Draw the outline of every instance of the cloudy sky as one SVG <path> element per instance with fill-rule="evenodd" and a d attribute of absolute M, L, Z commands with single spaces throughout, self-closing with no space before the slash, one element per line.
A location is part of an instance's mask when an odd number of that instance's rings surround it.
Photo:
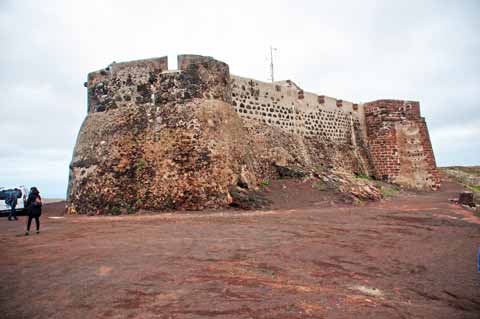
<path fill-rule="evenodd" d="M 37 185 L 46 197 L 64 197 L 68 178 L 68 166 L 79 127 L 86 114 L 86 92 L 83 84 L 88 72 L 105 67 L 112 62 L 166 55 L 170 56 L 170 68 L 175 68 L 176 54 L 192 53 L 212 56 L 228 63 L 232 73 L 262 80 L 268 80 L 268 49 L 271 44 L 276 48 L 276 80 L 291 79 L 308 91 L 357 102 L 364 102 L 382 98 L 392 98 L 418 100 L 429 127 L 438 165 L 480 165 L 480 1 L 318 1 L 257 1 L 180 1 L 118 1 L 54 1 L 0 0 L 0 121 L 1 135 L 0 158 L 0 186 Z"/>

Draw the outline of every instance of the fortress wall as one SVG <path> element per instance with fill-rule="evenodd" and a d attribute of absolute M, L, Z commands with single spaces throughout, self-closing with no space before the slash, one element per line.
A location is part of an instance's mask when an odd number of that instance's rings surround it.
<path fill-rule="evenodd" d="M 211 57 L 196 55 L 178 55 L 178 68 L 185 73 L 191 75 L 197 79 L 198 79 L 201 84 L 201 90 L 203 93 L 202 97 L 209 99 L 211 98 L 221 100 L 227 102 L 231 102 L 230 76 L 228 64 L 214 59 Z"/>
<path fill-rule="evenodd" d="M 72 157 L 68 190 L 68 212 L 83 214 L 127 213 L 138 209 L 170 210 L 175 209 L 197 209 L 225 207 L 233 202 L 239 187 L 244 192 L 254 189 L 258 180 L 297 173 L 297 169 L 306 172 L 339 170 L 349 173 L 367 174 L 412 188 L 434 189 L 439 187 L 439 178 L 425 120 L 421 117 L 418 102 L 387 100 L 359 104 L 305 92 L 292 81 L 268 83 L 230 75 L 228 65 L 209 57 L 194 55 L 179 55 L 178 70 L 168 70 L 168 59 L 164 57 L 121 63 L 113 63 L 106 68 L 89 74 L 85 85 L 88 90 L 88 113 L 81 127 Z"/>
<path fill-rule="evenodd" d="M 189 65 L 194 64 L 209 63 L 207 62 L 213 58 L 205 56 L 199 55 L 188 54 L 184 54 L 182 55 L 178 55 L 177 58 L 177 66 L 179 70 L 186 70 Z"/>
<path fill-rule="evenodd" d="M 370 152 L 374 169 L 373 173 L 376 178 L 413 188 L 422 189 L 437 189 L 440 185 L 440 179 L 438 174 L 425 120 L 420 115 L 419 103 L 411 101 L 387 100 L 365 103 L 365 110 L 369 152 Z"/>
<path fill-rule="evenodd" d="M 218 99 L 232 104 L 237 113 L 243 118 L 258 120 L 269 125 L 306 137 L 319 137 L 323 140 L 343 144 L 352 144 L 365 137 L 363 105 L 305 92 L 291 81 L 268 83 L 230 75 L 228 65 L 212 58 L 196 55 L 178 55 L 178 70 L 168 71 L 168 58 L 164 57 L 121 63 L 113 63 L 105 69 L 90 73 L 86 85 L 88 89 L 88 113 L 101 112 L 122 107 L 145 105 L 158 105 L 175 101 L 180 102 L 194 98 Z"/>
<path fill-rule="evenodd" d="M 299 134 L 306 137 L 315 137 L 327 141 L 343 144 L 352 144 L 352 133 L 356 130 L 362 133 L 357 136 L 363 140 L 365 128 L 363 106 L 349 102 L 305 92 L 291 81 L 267 83 L 237 76 L 232 76 L 232 104 L 241 117 L 247 119 L 253 119 L 289 132 Z"/>
<path fill-rule="evenodd" d="M 169 70 L 167 57 L 112 64 L 106 68 L 89 74 L 85 85 L 88 90 L 88 113 L 79 133 L 71 162 L 68 192 L 68 206 L 71 213 L 106 213 L 124 209 L 197 209 L 221 207 L 231 203 L 230 187 L 254 187 L 258 179 L 278 176 L 282 170 L 299 167 L 310 172 L 323 169 L 365 174 L 413 188 L 434 189 L 439 187 L 439 179 L 425 121 L 420 115 L 418 102 L 387 100 L 359 104 L 305 92 L 292 81 L 268 83 L 230 75 L 228 65 L 209 57 L 194 55 L 179 55 L 178 61 L 179 70 Z"/>
<path fill-rule="evenodd" d="M 158 105 L 175 101 L 179 103 L 196 98 L 218 99 L 224 101 L 230 101 L 229 76 L 229 68 L 227 64 L 208 57 L 186 55 L 178 57 L 180 70 L 168 71 L 168 58 L 164 57 L 121 63 L 113 63 L 104 69 L 90 73 L 86 85 L 88 89 L 88 113 L 101 112 L 122 107 L 147 105 Z"/>
<path fill-rule="evenodd" d="M 441 184 L 441 180 L 439 172 L 437 169 L 436 162 L 431 142 L 429 134 L 427 125 L 424 117 L 421 117 L 421 121 L 419 127 L 419 136 L 420 144 L 422 145 L 425 156 L 425 167 L 427 171 L 430 181 L 431 186 L 432 184 L 432 189 L 436 189 L 440 188 Z"/>
<path fill-rule="evenodd" d="M 212 208 L 228 205 L 228 185 L 235 185 L 241 170 L 240 163 L 246 162 L 248 158 L 241 161 L 236 158 L 246 154 L 244 132 L 241 121 L 226 100 L 230 99 L 228 65 L 210 58 L 190 59 L 181 65 L 181 70 L 168 71 L 166 57 L 110 65 L 105 69 L 90 73 L 87 83 L 89 110 L 80 130 L 71 161 L 68 191 L 68 209 L 69 213 L 90 214 L 112 213 L 129 209 L 195 209 Z"/>
<path fill-rule="evenodd" d="M 113 63 L 106 68 L 101 70 L 89 73 L 88 80 L 85 85 L 88 89 L 88 112 L 99 112 L 124 106 L 147 103 L 151 101 L 151 97 L 146 94 L 146 84 L 154 78 L 160 73 L 168 69 L 168 57 L 155 58 L 119 63 Z"/>

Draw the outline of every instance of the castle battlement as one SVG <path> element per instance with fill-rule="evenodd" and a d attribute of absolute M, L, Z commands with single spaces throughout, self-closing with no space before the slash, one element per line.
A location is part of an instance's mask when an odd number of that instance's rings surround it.
<path fill-rule="evenodd" d="M 193 55 L 178 55 L 178 62 L 179 70 L 168 71 L 168 57 L 155 58 L 110 64 L 107 68 L 93 72 L 88 75 L 88 80 L 85 85 L 88 89 L 88 112 L 101 112 L 120 107 L 139 105 L 159 105 L 167 102 L 188 100 L 194 98 L 212 98 L 227 101 L 231 98 L 228 90 L 229 72 L 228 65 L 213 58 Z"/>
<path fill-rule="evenodd" d="M 232 75 L 232 104 L 241 117 L 248 120 L 257 120 L 271 126 L 277 127 L 288 132 L 298 134 L 307 137 L 315 137 L 339 143 L 352 143 L 352 133 L 356 130 L 365 131 L 363 105 L 322 95 L 306 92 L 289 80 L 280 82 L 268 83 Z"/>
<path fill-rule="evenodd" d="M 88 112 L 100 112 L 125 106 L 144 105 L 161 105 L 168 102 L 178 102 L 196 98 L 217 99 L 230 103 L 235 111 L 245 120 L 255 120 L 291 133 L 328 142 L 354 146 L 371 144 L 370 161 L 374 163 L 370 173 L 378 178 L 394 182 L 401 170 L 398 158 L 384 155 L 387 140 L 378 141 L 387 123 L 413 122 L 423 127 L 418 131 L 427 131 L 425 121 L 421 118 L 419 103 L 414 101 L 381 100 L 365 103 L 356 103 L 323 95 L 306 92 L 299 86 L 290 80 L 270 83 L 230 74 L 228 65 L 211 57 L 196 55 L 178 55 L 178 70 L 168 70 L 168 56 L 118 63 L 113 63 L 104 69 L 90 73 L 88 77 Z M 429 155 L 425 155 L 430 167 L 435 166 L 433 154 L 428 136 L 423 133 L 424 137 L 418 137 L 419 142 Z M 429 184 L 438 184 L 438 177 L 432 176 Z M 436 170 L 431 168 L 430 175 Z M 374 151 L 379 147 L 381 152 Z M 420 185 L 424 183 L 417 181 Z"/>
<path fill-rule="evenodd" d="M 138 189 L 150 183 L 150 179 L 140 179 L 139 171 L 132 171 L 133 158 L 149 167 L 157 182 L 169 184 L 168 178 L 185 170 L 181 163 L 189 162 L 191 166 L 182 176 L 184 186 L 177 188 L 172 184 L 170 188 L 160 191 L 156 185 L 153 192 L 170 199 L 170 190 L 174 189 L 176 200 L 172 207 L 194 205 L 193 197 L 200 196 L 200 202 L 226 202 L 226 190 L 232 181 L 249 174 L 259 179 L 275 173 L 267 157 L 246 150 L 255 146 L 255 138 L 273 158 L 283 157 L 281 161 L 310 167 L 317 166 L 338 168 L 358 174 L 367 174 L 375 178 L 417 189 L 437 189 L 440 182 L 425 120 L 421 117 L 419 102 L 395 100 L 381 100 L 365 103 L 357 103 L 305 91 L 291 80 L 269 83 L 230 74 L 229 65 L 210 57 L 195 55 L 178 55 L 178 70 L 168 70 L 168 57 L 162 57 L 111 64 L 104 69 L 90 73 L 85 84 L 88 90 L 88 115 L 80 132 L 71 167 L 69 194 L 74 195 L 90 186 L 82 186 L 88 174 L 102 176 L 114 166 L 121 172 L 127 170 L 131 180 L 122 183 Z M 196 161 L 208 161 L 211 179 L 222 177 L 222 183 L 198 189 L 187 188 L 188 180 L 196 182 L 199 166 Z M 217 161 L 209 162 L 213 158 L 219 158 L 221 152 L 232 152 L 230 143 L 244 144 L 243 157 L 232 165 Z M 261 138 L 257 135 L 261 126 L 273 130 Z M 110 154 L 104 153 L 105 145 L 109 145 L 116 158 L 109 160 Z M 233 176 L 217 175 L 220 166 L 223 173 L 232 172 Z M 235 132 L 244 137 L 238 141 L 230 135 Z M 206 146 L 200 147 L 196 138 L 202 138 Z M 198 154 L 195 161 L 187 160 L 192 154 Z M 134 141 L 128 150 L 121 147 Z M 209 185 L 208 178 L 202 176 L 201 180 Z M 218 144 L 216 140 L 233 139 Z M 214 134 L 209 130 L 223 128 Z M 179 152 L 184 155 L 168 157 Z M 251 163 L 248 170 L 243 163 Z M 218 113 L 211 113 L 212 106 Z M 178 204 L 179 200 L 189 204 Z M 204 118 L 207 112 L 211 118 Z"/>

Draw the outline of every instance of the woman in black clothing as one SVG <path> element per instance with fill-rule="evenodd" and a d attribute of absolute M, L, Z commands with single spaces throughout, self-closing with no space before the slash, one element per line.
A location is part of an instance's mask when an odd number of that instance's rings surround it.
<path fill-rule="evenodd" d="M 27 230 L 25 234 L 26 236 L 29 235 L 29 232 L 31 224 L 32 219 L 35 218 L 36 226 L 36 231 L 37 235 L 39 233 L 40 223 L 39 217 L 41 216 L 41 208 L 42 204 L 41 197 L 40 197 L 38 189 L 35 187 L 31 187 L 29 195 L 26 204 L 28 215 Z"/>

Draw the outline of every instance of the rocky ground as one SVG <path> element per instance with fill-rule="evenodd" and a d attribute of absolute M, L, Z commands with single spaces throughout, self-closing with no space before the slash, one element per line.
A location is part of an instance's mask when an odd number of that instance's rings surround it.
<path fill-rule="evenodd" d="M 323 186 L 290 180 L 263 183 L 264 193 L 272 203 L 271 208 L 259 211 L 244 211 L 236 210 L 201 213 L 151 214 L 102 217 L 63 217 L 64 203 L 45 204 L 40 235 L 23 236 L 25 216 L 16 223 L 0 218 L 0 306 L 3 318 L 394 318 L 480 318 L 480 275 L 477 271 L 476 256 L 480 241 L 480 219 L 470 211 L 448 201 L 465 187 L 453 181 L 446 181 L 440 191 L 432 193 L 395 192 L 388 198 L 379 202 L 356 202 L 348 205 L 342 195 L 323 190 Z"/>
<path fill-rule="evenodd" d="M 444 175 L 447 179 L 455 181 L 463 185 L 466 191 L 473 192 L 474 196 L 475 203 L 480 207 L 480 166 L 452 166 L 450 167 L 443 167 L 439 169 Z M 477 208 L 478 213 L 479 212 Z"/>

